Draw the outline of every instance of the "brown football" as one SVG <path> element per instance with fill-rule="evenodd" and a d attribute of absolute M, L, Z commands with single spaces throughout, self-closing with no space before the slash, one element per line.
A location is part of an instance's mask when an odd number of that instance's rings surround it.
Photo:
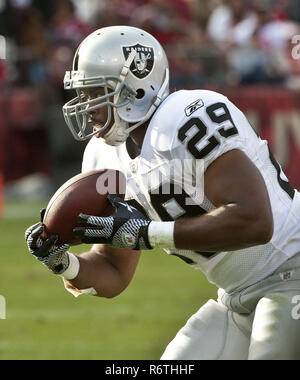
<path fill-rule="evenodd" d="M 57 244 L 67 243 L 70 245 L 76 245 L 81 244 L 80 238 L 74 236 L 72 231 L 76 227 L 81 225 L 77 223 L 77 218 L 80 213 L 97 216 L 109 216 L 115 211 L 107 197 L 108 194 L 116 194 L 124 199 L 126 186 L 126 181 L 125 176 L 120 172 L 109 168 L 104 170 L 97 170 L 79 174 L 73 177 L 65 183 L 58 189 L 49 202 L 45 213 L 43 222 L 45 226 L 44 239 L 52 235 L 58 235 L 58 240 Z"/>

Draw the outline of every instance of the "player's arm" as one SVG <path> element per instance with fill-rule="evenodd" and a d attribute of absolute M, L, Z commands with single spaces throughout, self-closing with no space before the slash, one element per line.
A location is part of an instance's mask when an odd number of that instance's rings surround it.
<path fill-rule="evenodd" d="M 249 158 L 241 150 L 232 150 L 219 157 L 210 165 L 205 174 L 205 194 L 216 207 L 212 212 L 196 217 L 179 219 L 174 222 L 160 222 L 150 221 L 136 209 L 127 205 L 122 199 L 115 197 L 109 198 L 116 210 L 115 214 L 110 217 L 100 217 L 81 215 L 80 223 L 86 223 L 85 227 L 75 228 L 74 233 L 87 243 L 95 242 L 108 244 L 116 247 L 136 249 L 168 248 L 187 249 L 201 251 L 213 251 L 234 250 L 267 243 L 271 239 L 273 232 L 273 217 L 266 185 L 259 171 Z"/>
<path fill-rule="evenodd" d="M 196 250 L 211 251 L 234 250 L 266 243 L 271 239 L 273 232 L 273 219 L 271 207 L 266 185 L 259 171 L 249 158 L 241 150 L 232 150 L 219 157 L 208 168 L 204 176 L 205 193 L 208 198 L 217 208 L 199 217 L 177 220 L 174 224 L 174 241 L 176 248 Z"/>
<path fill-rule="evenodd" d="M 76 290 L 88 289 L 93 291 L 91 294 L 109 298 L 113 297 L 121 293 L 128 285 L 134 274 L 140 256 L 140 252 L 135 250 L 114 248 L 101 244 L 95 244 L 90 251 L 77 256 L 69 252 L 70 246 L 67 244 L 57 245 L 58 238 L 55 234 L 44 241 L 41 237 L 45 228 L 42 221 L 26 229 L 25 237 L 28 247 L 30 253 L 51 270 L 54 274 L 62 276 L 66 281 L 68 288 L 72 287 Z M 44 220 L 42 215 L 41 220 Z"/>
<path fill-rule="evenodd" d="M 95 244 L 90 251 L 84 253 L 77 256 L 80 264 L 80 269 L 78 275 L 75 279 L 69 281 L 75 288 L 80 289 L 93 288 L 97 292 L 97 296 L 102 297 L 111 298 L 118 295 L 126 289 L 134 275 L 140 256 L 140 251 L 135 251 L 110 247 L 102 244 Z"/>

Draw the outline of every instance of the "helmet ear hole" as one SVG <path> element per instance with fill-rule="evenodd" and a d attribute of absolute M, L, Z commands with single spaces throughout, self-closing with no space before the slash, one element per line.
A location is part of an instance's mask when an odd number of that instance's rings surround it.
<path fill-rule="evenodd" d="M 141 99 L 145 96 L 145 92 L 144 90 L 140 88 L 141 89 L 137 89 L 136 92 L 136 97 L 137 99 Z"/>

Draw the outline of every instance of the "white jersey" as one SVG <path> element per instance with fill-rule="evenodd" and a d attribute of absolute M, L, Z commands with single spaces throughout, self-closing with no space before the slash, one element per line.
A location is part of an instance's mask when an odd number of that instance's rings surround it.
<path fill-rule="evenodd" d="M 234 149 L 242 150 L 259 170 L 265 181 L 270 198 L 274 221 L 274 232 L 271 241 L 266 244 L 229 252 L 199 252 L 180 250 L 165 250 L 170 254 L 179 256 L 189 264 L 205 273 L 209 281 L 228 292 L 236 291 L 253 284 L 271 274 L 285 261 L 300 251 L 300 195 L 289 184 L 287 179 L 269 150 L 267 142 L 259 138 L 251 127 L 243 113 L 224 96 L 215 92 L 203 90 L 181 91 L 171 94 L 162 104 L 153 116 L 146 133 L 140 155 L 134 159 L 130 158 L 125 144 L 119 147 L 108 146 L 102 139 L 91 138 L 84 154 L 82 172 L 98 169 L 108 168 L 121 170 L 127 177 L 126 200 L 134 200 L 143 207 L 150 219 L 168 221 L 183 217 L 189 217 L 203 214 L 215 208 L 205 196 L 203 182 L 204 174 L 209 165 L 224 153 Z"/>

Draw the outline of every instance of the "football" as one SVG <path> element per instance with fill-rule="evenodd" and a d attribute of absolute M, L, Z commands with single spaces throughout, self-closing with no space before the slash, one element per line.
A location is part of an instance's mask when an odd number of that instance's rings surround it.
<path fill-rule="evenodd" d="M 79 174 L 71 178 L 58 189 L 50 200 L 46 209 L 43 221 L 46 230 L 42 236 L 43 240 L 52 235 L 58 235 L 58 244 L 68 243 L 70 245 L 76 245 L 81 244 L 80 238 L 74 236 L 72 231 L 75 227 L 82 226 L 77 222 L 77 218 L 80 213 L 97 216 L 111 216 L 115 210 L 107 198 L 108 194 L 116 194 L 124 199 L 126 186 L 125 176 L 120 172 L 109 168 L 104 170 L 97 170 Z"/>

